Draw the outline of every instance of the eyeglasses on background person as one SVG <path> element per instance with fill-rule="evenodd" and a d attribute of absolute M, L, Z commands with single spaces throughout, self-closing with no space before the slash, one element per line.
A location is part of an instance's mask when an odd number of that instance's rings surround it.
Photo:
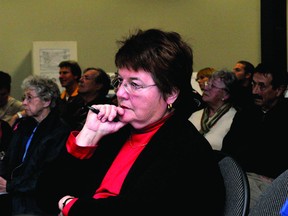
<path fill-rule="evenodd" d="M 21 101 L 28 100 L 26 101 L 30 102 L 35 98 L 40 97 L 38 96 L 24 95 L 23 95 L 21 99 L 23 100 Z"/>
<path fill-rule="evenodd" d="M 96 75 L 82 75 L 80 79 L 89 80 L 94 80 L 96 77 Z"/>
<path fill-rule="evenodd" d="M 225 88 L 221 87 L 219 87 L 214 84 L 213 81 L 208 81 L 204 83 L 205 87 L 205 88 L 209 89 L 213 89 L 213 88 L 217 89 L 221 89 L 225 90 L 227 88 L 223 87 Z"/>

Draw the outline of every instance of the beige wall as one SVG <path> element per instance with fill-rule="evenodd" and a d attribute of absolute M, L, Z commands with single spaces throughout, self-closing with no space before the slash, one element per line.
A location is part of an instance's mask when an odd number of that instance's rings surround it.
<path fill-rule="evenodd" d="M 136 28 L 160 28 L 164 30 L 177 31 L 191 44 L 194 51 L 194 72 L 208 65 L 220 69 L 224 67 L 231 68 L 237 60 L 244 59 L 250 61 L 254 64 L 258 64 L 261 56 L 260 49 L 260 0 L 143 0 L 24 0 L 0 0 L 0 69 L 9 72 L 12 77 L 12 95 L 19 99 L 22 94 L 20 86 L 22 80 L 32 73 L 32 41 L 77 41 L 78 47 L 78 61 L 83 69 L 90 66 L 101 67 L 108 72 L 115 72 L 114 56 L 117 49 L 116 40 L 120 39 Z"/>

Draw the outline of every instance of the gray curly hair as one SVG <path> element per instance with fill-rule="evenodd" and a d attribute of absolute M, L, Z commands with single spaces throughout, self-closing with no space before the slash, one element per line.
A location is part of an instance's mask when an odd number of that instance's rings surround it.
<path fill-rule="evenodd" d="M 55 79 L 42 76 L 35 75 L 31 75 L 29 76 L 23 80 L 21 87 L 24 91 L 30 89 L 34 90 L 39 98 L 44 101 L 51 101 L 50 105 L 50 108 L 54 108 L 56 106 L 60 96 L 60 91 Z"/>

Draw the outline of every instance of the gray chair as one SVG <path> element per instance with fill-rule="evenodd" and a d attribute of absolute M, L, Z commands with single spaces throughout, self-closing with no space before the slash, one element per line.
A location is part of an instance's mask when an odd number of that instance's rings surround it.
<path fill-rule="evenodd" d="M 214 150 L 216 156 L 218 160 L 218 162 L 224 181 L 226 192 L 226 197 L 224 211 L 224 216 L 247 216 L 249 211 L 250 191 L 248 179 L 246 174 L 242 168 L 236 160 L 232 157 L 220 151 Z"/>
<path fill-rule="evenodd" d="M 288 170 L 286 170 L 275 179 L 273 181 L 270 186 L 268 186 L 266 190 L 261 194 L 258 201 L 257 202 L 250 210 L 249 216 L 280 216 L 280 210 L 283 205 L 288 197 Z"/>

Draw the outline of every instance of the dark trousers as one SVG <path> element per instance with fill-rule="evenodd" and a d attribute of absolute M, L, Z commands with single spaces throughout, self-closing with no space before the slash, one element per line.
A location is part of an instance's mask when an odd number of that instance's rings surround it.
<path fill-rule="evenodd" d="M 11 200 L 9 195 L 7 194 L 4 194 L 0 195 L 0 215 L 3 216 L 9 216 L 13 215 L 11 213 Z"/>

